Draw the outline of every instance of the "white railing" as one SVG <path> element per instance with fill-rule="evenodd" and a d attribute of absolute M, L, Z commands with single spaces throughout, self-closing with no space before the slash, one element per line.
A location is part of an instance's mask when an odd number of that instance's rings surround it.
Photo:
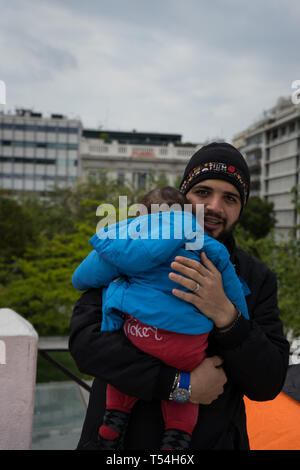
<path fill-rule="evenodd" d="M 130 158 L 128 157 L 147 158 L 186 159 L 191 157 L 201 145 L 197 146 L 176 146 L 172 144 L 169 144 L 165 146 L 129 144 L 119 144 L 118 142 L 114 141 L 110 143 L 106 143 L 100 140 L 94 139 L 82 139 L 80 150 L 81 155 L 86 157 L 87 155 L 103 157 L 119 157 Z"/>

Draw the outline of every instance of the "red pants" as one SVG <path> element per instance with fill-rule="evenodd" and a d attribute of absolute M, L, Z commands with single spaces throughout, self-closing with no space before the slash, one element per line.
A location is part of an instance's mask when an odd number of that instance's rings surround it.
<path fill-rule="evenodd" d="M 124 325 L 124 329 L 127 336 L 134 345 L 141 350 L 149 354 L 158 358 L 166 364 L 176 368 L 181 371 L 190 372 L 200 364 L 205 357 L 205 352 L 207 344 L 208 333 L 200 335 L 192 335 L 180 334 L 171 332 L 146 325 L 132 318 L 128 318 Z M 198 417 L 198 406 L 189 402 L 183 404 L 179 404 L 172 401 L 162 401 L 162 411 L 165 424 L 165 429 L 180 429 L 191 435 L 196 424 Z M 108 384 L 107 391 L 107 398 L 106 408 L 112 410 L 118 410 L 126 413 L 130 413 L 132 408 L 138 399 L 122 393 L 112 386 Z"/>

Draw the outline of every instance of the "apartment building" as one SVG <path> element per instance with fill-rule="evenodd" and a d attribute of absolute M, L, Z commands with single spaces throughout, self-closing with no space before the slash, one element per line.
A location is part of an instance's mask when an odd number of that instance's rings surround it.
<path fill-rule="evenodd" d="M 129 132 L 120 132 L 105 130 L 99 130 L 83 129 L 80 151 L 79 174 L 84 178 L 91 176 L 96 178 L 105 173 L 109 177 L 117 179 L 121 184 L 126 182 L 137 187 L 144 187 L 151 174 L 157 177 L 166 176 L 169 184 L 174 185 L 178 177 L 182 175 L 187 162 L 191 156 L 201 145 L 182 143 L 182 136 L 178 134 L 145 133 L 133 131 Z"/>
<path fill-rule="evenodd" d="M 277 102 L 276 106 L 266 111 L 260 120 L 245 130 L 235 135 L 232 142 L 244 155 L 249 165 L 251 176 L 251 196 L 256 195 L 274 203 L 275 214 L 277 219 L 276 232 L 286 238 L 300 222 L 295 203 L 291 201 L 294 197 L 299 202 L 298 195 L 300 187 L 300 105 L 292 104 L 290 98 L 280 97 Z M 296 191 L 293 197 L 291 192 L 294 187 Z"/>
<path fill-rule="evenodd" d="M 71 119 L 59 114 L 52 114 L 48 117 L 28 109 L 18 109 L 12 113 L 0 112 L 0 188 L 10 193 L 14 193 L 26 191 L 35 192 L 46 195 L 48 191 L 53 190 L 54 185 L 63 186 L 72 185 L 78 176 L 78 164 L 79 146 L 82 128 L 80 120 L 76 119 Z"/>

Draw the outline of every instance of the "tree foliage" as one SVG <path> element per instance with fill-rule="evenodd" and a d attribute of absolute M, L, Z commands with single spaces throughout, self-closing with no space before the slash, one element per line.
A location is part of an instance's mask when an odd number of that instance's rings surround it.
<path fill-rule="evenodd" d="M 278 302 L 281 319 L 286 331 L 290 329 L 296 337 L 300 335 L 300 292 L 299 288 L 300 282 L 300 241 L 293 238 L 286 241 L 277 240 L 274 233 L 266 238 L 254 239 L 243 227 L 237 227 L 235 234 L 236 242 L 238 246 L 251 255 L 261 260 L 276 274 L 278 283 Z"/>
<path fill-rule="evenodd" d="M 271 231 L 275 227 L 276 221 L 273 202 L 263 200 L 258 197 L 250 197 L 248 201 L 247 205 L 242 214 L 239 221 L 240 226 L 244 228 L 249 234 L 249 235 L 255 239 L 263 238 L 267 236 Z"/>
<path fill-rule="evenodd" d="M 64 334 L 68 331 L 70 314 L 74 305 L 80 294 L 71 286 L 72 273 L 89 252 L 88 240 L 92 234 L 90 227 L 81 225 L 75 233 L 68 235 L 56 235 L 51 239 L 41 238 L 38 249 L 29 247 L 22 258 L 16 258 L 11 267 L 15 274 L 10 276 L 10 282 L 0 288 L 0 299 L 1 305 L 11 308 L 29 320 L 35 327 L 40 335 Z"/>
<path fill-rule="evenodd" d="M 10 262 L 13 256 L 21 256 L 24 254 L 26 247 L 34 243 L 38 237 L 36 229 L 34 227 L 32 214 L 24 207 L 14 200 L 0 194 L 0 252 L 4 261 Z"/>

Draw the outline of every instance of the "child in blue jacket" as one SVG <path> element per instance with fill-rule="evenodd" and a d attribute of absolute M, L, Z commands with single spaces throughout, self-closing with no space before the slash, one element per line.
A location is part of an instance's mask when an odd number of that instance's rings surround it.
<path fill-rule="evenodd" d="M 123 327 L 126 335 L 135 346 L 147 353 L 157 357 L 165 363 L 180 370 L 182 378 L 198 366 L 205 356 L 208 335 L 213 327 L 213 322 L 199 312 L 196 307 L 183 301 L 171 293 L 175 283 L 169 279 L 170 265 L 177 255 L 183 256 L 200 261 L 200 254 L 203 250 L 222 275 L 223 285 L 225 293 L 247 319 L 248 312 L 242 285 L 236 274 L 225 246 L 205 234 L 194 216 L 189 212 L 183 210 L 185 204 L 189 204 L 185 197 L 177 189 L 166 187 L 152 191 L 145 196 L 142 201 L 150 213 L 112 225 L 101 230 L 91 238 L 90 242 L 94 249 L 75 271 L 72 281 L 75 288 L 82 290 L 94 287 L 103 287 L 102 318 L 101 331 L 112 331 Z M 115 449 L 120 446 L 131 411 L 137 399 L 122 393 L 112 386 L 108 384 L 106 409 L 104 420 L 99 432 L 103 449 Z M 162 448 L 175 449 L 174 445 L 170 444 L 170 437 L 177 429 L 181 443 L 188 448 L 192 433 L 198 418 L 198 406 L 188 401 L 183 404 L 172 401 L 162 401 L 162 409 L 165 425 Z M 177 203 L 177 210 L 166 212 L 151 212 L 153 204 L 164 204 L 173 206 Z"/>

